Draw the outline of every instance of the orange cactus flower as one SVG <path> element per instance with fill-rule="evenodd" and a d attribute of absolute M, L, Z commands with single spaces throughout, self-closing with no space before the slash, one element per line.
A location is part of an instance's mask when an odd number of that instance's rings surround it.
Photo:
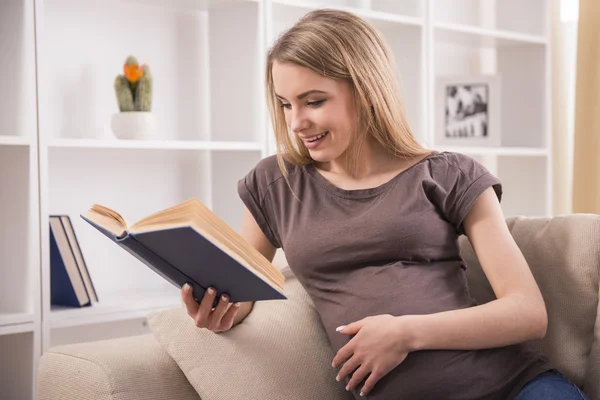
<path fill-rule="evenodd" d="M 129 82 L 135 83 L 136 82 L 142 77 L 143 73 L 143 66 L 138 67 L 134 64 L 129 65 L 125 64 L 124 65 L 124 73 Z"/>

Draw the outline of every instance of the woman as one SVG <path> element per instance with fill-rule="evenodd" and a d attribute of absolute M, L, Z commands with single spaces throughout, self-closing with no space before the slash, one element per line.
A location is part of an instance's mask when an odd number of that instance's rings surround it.
<path fill-rule="evenodd" d="M 266 81 L 267 100 L 278 145 L 278 155 L 262 159 L 238 185 L 238 192 L 246 207 L 241 234 L 271 261 L 277 248 L 284 248 L 291 269 L 313 299 L 336 355 L 332 362 L 339 369 L 338 378 L 354 395 L 377 399 L 583 399 L 583 394 L 551 366 L 547 358 L 527 346 L 528 341 L 544 337 L 548 323 L 544 301 L 525 260 L 509 233 L 499 204 L 502 194 L 501 182 L 476 161 L 461 154 L 426 150 L 414 138 L 400 102 L 390 53 L 381 37 L 364 20 L 343 11 L 320 10 L 309 13 L 276 41 L 267 58 Z M 197 304 L 186 288 L 181 293 L 197 325 L 217 332 L 229 329 L 248 316 L 253 303 L 231 305 L 226 297 L 212 310 L 214 291 Z M 498 299 L 478 306 L 469 294 L 457 237 L 467 234 Z"/>

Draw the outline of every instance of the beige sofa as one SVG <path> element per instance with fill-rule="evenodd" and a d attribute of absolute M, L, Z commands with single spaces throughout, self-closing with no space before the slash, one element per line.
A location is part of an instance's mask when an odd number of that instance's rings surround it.
<path fill-rule="evenodd" d="M 526 257 L 545 298 L 549 317 L 549 329 L 546 337 L 537 344 L 565 374 L 594 400 L 600 400 L 600 324 L 598 304 L 600 273 L 600 215 L 574 214 L 550 218 L 516 217 L 508 218 L 507 223 L 513 236 Z M 142 400 L 185 399 L 200 399 L 199 392 L 207 400 L 231 397 L 208 394 L 218 392 L 201 392 L 203 381 L 198 379 L 198 370 L 193 370 L 181 360 L 174 361 L 172 348 L 159 344 L 154 334 L 90 343 L 60 346 L 47 351 L 40 360 L 37 378 L 37 397 L 41 400 L 55 399 Z M 466 237 L 461 237 L 461 249 L 468 266 L 468 277 L 472 295 L 481 303 L 495 298 Z M 283 369 L 284 373 L 303 374 L 316 366 L 307 362 L 293 371 Z M 215 375 L 221 382 L 210 381 L 213 385 L 225 387 L 234 384 L 227 375 Z M 236 375 L 235 357 L 224 361 L 231 364 L 224 368 Z M 314 385 L 337 385 L 328 375 L 327 380 L 319 381 Z M 293 398 L 276 393 L 260 398 Z M 251 315 L 264 313 L 265 308 L 255 308 Z M 278 359 L 272 354 L 263 354 L 266 360 Z M 325 336 L 321 335 L 319 346 L 326 346 Z M 311 332 L 318 332 L 320 328 L 316 322 Z M 214 339 L 205 335 L 201 336 L 207 342 Z M 314 393 L 328 393 L 322 387 Z M 255 395 L 249 394 L 242 398 L 253 399 Z M 185 374 L 179 365 L 186 365 Z M 210 350 L 218 353 L 220 348 Z M 201 343 L 195 343 L 200 350 Z"/>

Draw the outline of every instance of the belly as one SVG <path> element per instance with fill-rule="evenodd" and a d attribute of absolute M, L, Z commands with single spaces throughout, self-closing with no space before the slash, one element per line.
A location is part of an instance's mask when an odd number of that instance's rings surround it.
<path fill-rule="evenodd" d="M 432 350 L 410 353 L 405 361 L 381 379 L 366 398 L 372 400 L 441 400 L 507 400 L 513 398 L 525 382 L 542 372 L 550 368 L 541 356 L 521 345 L 482 350 L 460 351 Z M 358 397 L 360 386 L 354 395 L 357 399 L 362 397 Z"/>
<path fill-rule="evenodd" d="M 398 262 L 383 266 L 363 267 L 353 270 L 346 270 L 343 275 L 323 277 L 305 283 L 305 287 L 313 300 L 335 353 L 350 340 L 350 336 L 339 334 L 334 328 L 374 315 L 389 314 L 396 316 L 407 315 L 422 315 L 470 307 L 477 305 L 469 294 L 464 270 L 460 261 L 416 264 Z M 519 345 L 494 349 L 478 350 L 427 350 L 410 353 L 402 363 L 378 382 L 368 399 L 387 400 L 419 399 L 424 400 L 454 399 L 505 400 L 526 380 L 548 367 L 540 353 Z"/>
<path fill-rule="evenodd" d="M 328 332 L 335 332 L 336 327 L 373 315 L 390 314 L 395 316 L 408 315 L 422 315 L 470 307 L 476 304 L 468 292 L 465 273 L 459 260 L 450 262 L 410 263 L 399 262 L 383 265 L 346 270 L 337 275 L 328 274 L 327 278 L 319 277 L 303 284 L 313 299 Z"/>

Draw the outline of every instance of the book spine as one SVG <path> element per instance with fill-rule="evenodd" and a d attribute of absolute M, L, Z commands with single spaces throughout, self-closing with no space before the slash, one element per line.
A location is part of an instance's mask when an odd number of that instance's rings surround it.
<path fill-rule="evenodd" d="M 75 271 L 73 271 L 73 263 L 69 264 L 68 255 L 65 246 L 66 240 L 61 241 L 63 244 L 63 251 L 61 252 L 58 235 L 64 232 L 56 231 L 62 227 L 59 220 L 50 216 L 49 228 L 50 250 L 50 290 L 51 304 L 72 307 L 80 307 L 90 305 L 89 297 L 84 296 L 87 294 L 82 284 L 78 286 L 75 280 Z"/>
<path fill-rule="evenodd" d="M 83 275 L 83 272 L 80 267 L 75 254 L 75 250 L 71 242 L 70 242 L 66 227 L 62 215 L 51 215 L 51 218 L 55 218 L 60 224 L 62 228 L 63 234 L 65 238 L 70 251 L 71 259 L 74 264 L 76 270 L 80 279 L 79 279 L 85 292 L 87 296 L 88 301 L 87 305 L 91 305 L 93 295 L 90 291 L 88 287 L 85 283 L 85 279 Z"/>

